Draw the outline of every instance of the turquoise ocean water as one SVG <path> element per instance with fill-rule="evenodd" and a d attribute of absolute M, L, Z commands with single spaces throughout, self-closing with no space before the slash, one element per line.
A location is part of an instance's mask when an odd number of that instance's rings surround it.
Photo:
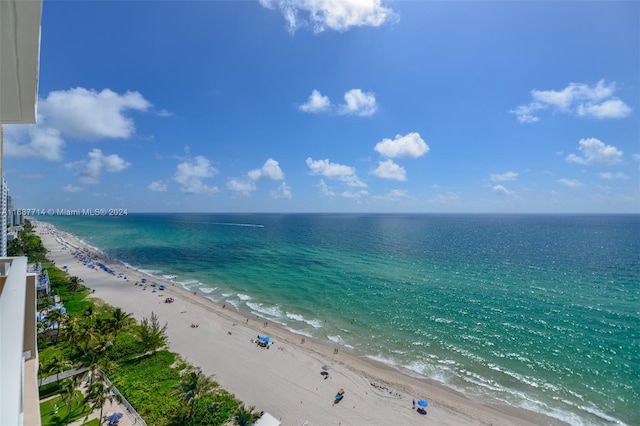
<path fill-rule="evenodd" d="M 575 425 L 640 425 L 640 215 L 407 215 L 133 214 L 123 217 L 39 217 L 133 267 L 197 290 L 211 299 L 277 322 L 301 335 L 313 336 L 361 351 L 370 358 L 437 380 L 478 400 L 498 400 L 554 417 Z"/>

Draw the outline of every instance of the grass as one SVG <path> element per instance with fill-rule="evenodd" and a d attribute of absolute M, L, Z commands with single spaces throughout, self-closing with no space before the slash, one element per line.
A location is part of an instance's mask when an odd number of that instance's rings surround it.
<path fill-rule="evenodd" d="M 41 420 L 43 426 L 61 426 L 67 424 L 67 405 L 61 396 L 40 403 Z M 78 402 L 74 401 L 71 411 L 70 421 L 74 421 L 85 417 L 90 410 L 88 404 L 85 404 L 80 391 L 75 391 L 80 397 Z M 57 413 L 54 411 L 56 404 L 58 408 Z"/>
<path fill-rule="evenodd" d="M 173 388 L 180 380 L 180 369 L 171 367 L 175 361 L 175 354 L 167 351 L 159 351 L 154 354 L 140 357 L 125 362 L 117 369 L 110 374 L 111 381 L 136 409 L 149 425 L 165 425 L 167 420 L 180 410 L 181 405 L 176 397 L 172 396 Z"/>

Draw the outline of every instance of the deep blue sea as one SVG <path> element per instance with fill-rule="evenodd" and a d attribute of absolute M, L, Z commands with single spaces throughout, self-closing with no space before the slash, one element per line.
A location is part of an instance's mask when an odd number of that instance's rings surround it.
<path fill-rule="evenodd" d="M 366 215 L 344 214 L 132 214 L 124 217 L 37 217 L 73 234 L 112 257 L 158 277 L 162 276 L 207 295 L 212 301 L 230 304 L 307 336 L 313 336 L 361 351 L 372 358 L 441 382 L 478 400 L 496 399 L 578 425 L 640 424 L 640 215 Z"/>

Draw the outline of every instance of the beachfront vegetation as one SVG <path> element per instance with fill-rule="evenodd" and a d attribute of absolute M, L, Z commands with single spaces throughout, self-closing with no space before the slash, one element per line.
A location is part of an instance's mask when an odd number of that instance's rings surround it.
<path fill-rule="evenodd" d="M 144 318 L 139 326 L 138 331 L 142 346 L 145 352 L 153 353 L 159 349 L 167 345 L 168 339 L 166 332 L 168 325 L 166 322 L 164 326 L 160 326 L 158 319 L 153 311 L 150 319 Z"/>
<path fill-rule="evenodd" d="M 7 254 L 9 257 L 20 256 L 27 256 L 30 263 L 46 262 L 46 257 L 47 249 L 43 246 L 39 237 L 33 234 L 33 230 L 32 226 L 28 220 L 26 220 L 22 230 L 18 231 L 17 238 L 7 241 Z"/>
<path fill-rule="evenodd" d="M 113 384 L 150 426 L 252 424 L 258 417 L 253 407 L 248 408 L 200 370 L 188 365 L 171 352 L 161 349 L 167 346 L 167 323 L 161 325 L 155 313 L 137 324 L 130 314 L 86 297 L 91 293 L 77 277 L 72 277 L 49 263 L 42 263 L 48 272 L 52 290 L 64 304 L 67 313 L 62 314 L 60 310 L 49 310 L 48 321 L 41 327 L 38 339 L 40 364 L 39 375 L 40 379 L 53 375 L 57 378 L 67 369 L 85 367 L 86 371 L 72 379 L 65 379 L 40 387 L 41 398 L 61 395 L 41 404 L 42 425 L 61 425 L 81 418 L 94 410 L 100 410 L 101 416 L 103 407 L 114 395 L 111 388 L 103 378 L 103 374 L 108 376 Z M 87 378 L 91 379 L 85 395 L 77 391 L 78 384 Z M 53 297 L 45 296 L 38 305 L 45 307 L 53 303 Z M 57 405 L 57 414 L 53 413 L 53 406 Z"/>

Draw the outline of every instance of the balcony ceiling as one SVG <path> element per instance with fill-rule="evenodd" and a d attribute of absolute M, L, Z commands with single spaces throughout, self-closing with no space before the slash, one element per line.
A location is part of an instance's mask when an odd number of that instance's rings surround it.
<path fill-rule="evenodd" d="M 0 0 L 0 123 L 35 123 L 37 114 L 37 96 L 39 67 L 42 0 Z"/>

